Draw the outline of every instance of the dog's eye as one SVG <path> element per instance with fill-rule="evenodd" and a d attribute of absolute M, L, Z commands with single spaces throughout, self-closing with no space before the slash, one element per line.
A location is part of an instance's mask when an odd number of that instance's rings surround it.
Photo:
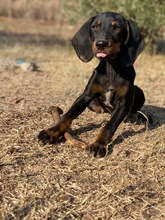
<path fill-rule="evenodd" d="M 90 27 L 94 30 L 97 30 L 100 26 L 100 24 L 94 24 Z"/>
<path fill-rule="evenodd" d="M 114 28 L 116 29 L 120 29 L 120 27 L 117 23 Z"/>

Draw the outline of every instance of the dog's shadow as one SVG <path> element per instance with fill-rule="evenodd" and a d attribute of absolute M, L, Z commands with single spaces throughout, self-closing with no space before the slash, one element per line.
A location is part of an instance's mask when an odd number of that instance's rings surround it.
<path fill-rule="evenodd" d="M 128 117 L 125 122 L 126 123 L 131 123 L 142 124 L 142 122 L 145 126 L 141 129 L 137 131 L 131 130 L 127 130 L 118 136 L 117 137 L 110 145 L 109 148 L 109 154 L 112 152 L 115 145 L 122 143 L 124 139 L 125 139 L 131 136 L 135 136 L 137 134 L 142 133 L 146 130 L 146 126 L 149 130 L 153 130 L 162 125 L 165 124 L 165 108 L 149 105 L 144 105 L 141 111 L 143 114 L 144 115 L 138 114 L 140 113 L 134 115 L 133 117 Z M 102 126 L 99 124 L 89 123 L 91 124 L 84 127 L 79 128 L 73 131 L 71 129 L 71 133 L 78 138 L 79 135 L 88 131 L 94 130 Z"/>
<path fill-rule="evenodd" d="M 135 116 L 134 120 L 129 120 L 129 118 L 128 117 L 128 122 L 130 122 L 134 123 L 139 124 L 143 123 L 145 126 L 139 130 L 137 131 L 132 130 L 128 130 L 124 132 L 115 139 L 109 146 L 108 150 L 108 154 L 110 154 L 112 153 L 115 146 L 116 145 L 122 143 L 124 139 L 128 138 L 128 137 L 137 135 L 138 134 L 143 133 L 146 129 L 153 130 L 165 124 L 165 108 L 163 108 L 155 106 L 150 105 L 146 105 L 142 108 L 142 112 L 144 115 L 146 119 L 147 116 L 147 120 L 140 120 L 138 119 L 140 118 Z M 139 116 L 141 116 L 140 114 Z M 142 116 L 143 118 L 143 115 Z M 127 124 L 127 121 L 126 122 Z"/>
<path fill-rule="evenodd" d="M 149 126 L 148 126 L 150 130 L 153 130 L 157 128 L 158 127 L 163 126 L 161 125 L 165 124 L 165 108 L 151 105 L 144 105 L 142 109 L 142 113 L 143 111 L 145 115 L 149 117 L 149 122 L 150 120 Z"/>

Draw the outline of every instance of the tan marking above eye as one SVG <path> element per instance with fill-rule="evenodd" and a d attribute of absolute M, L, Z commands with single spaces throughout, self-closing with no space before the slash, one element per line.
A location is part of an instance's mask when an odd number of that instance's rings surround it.
<path fill-rule="evenodd" d="M 120 28 L 119 24 L 115 21 L 112 21 L 110 25 L 112 27 L 114 28 L 112 29 L 120 29 Z"/>
<path fill-rule="evenodd" d="M 101 25 L 101 21 L 99 19 L 97 22 L 98 27 L 99 26 Z"/>
<path fill-rule="evenodd" d="M 114 21 L 112 21 L 111 24 L 112 26 L 116 26 L 117 23 Z"/>

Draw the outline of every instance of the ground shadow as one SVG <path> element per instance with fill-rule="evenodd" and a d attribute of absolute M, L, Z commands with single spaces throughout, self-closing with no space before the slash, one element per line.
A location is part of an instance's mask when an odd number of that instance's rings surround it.
<path fill-rule="evenodd" d="M 150 115 L 152 119 L 152 123 L 149 125 L 149 129 L 155 129 L 160 126 L 164 124 L 165 124 L 165 109 L 164 107 L 160 107 L 151 105 L 144 105 L 144 108 L 143 106 L 142 110 L 146 115 Z"/>
<path fill-rule="evenodd" d="M 155 129 L 160 126 L 164 124 L 165 124 L 165 108 L 155 106 L 151 105 L 144 105 L 141 111 L 148 117 L 151 117 L 151 120 L 148 126 L 149 129 Z M 79 134 L 95 129 L 100 127 L 102 125 L 100 124 L 94 124 L 94 122 L 84 127 L 79 128 L 73 131 L 74 133 L 79 135 Z M 145 124 L 146 122 L 145 120 L 141 120 L 138 116 L 138 113 L 134 118 L 130 120 L 129 119 L 125 122 L 128 123 Z"/>
<path fill-rule="evenodd" d="M 146 105 L 142 108 L 142 112 L 147 116 L 150 116 L 152 120 L 152 123 L 146 124 L 148 122 L 144 121 L 138 120 L 138 117 L 135 117 L 134 120 L 128 121 L 125 122 L 128 123 L 144 124 L 144 127 L 138 131 L 128 130 L 119 135 L 110 145 L 109 149 L 109 153 L 111 153 L 112 152 L 115 145 L 122 143 L 124 139 L 129 138 L 127 137 L 138 135 L 136 134 L 143 133 L 146 129 L 146 127 L 151 130 L 155 129 L 160 126 L 164 124 L 165 124 L 165 108 L 150 105 Z M 82 133 L 84 133 L 88 131 L 94 130 L 97 128 L 101 127 L 101 124 L 99 124 L 89 123 L 91 124 L 77 129 L 75 130 L 70 130 L 71 134 L 77 138 Z"/>
<path fill-rule="evenodd" d="M 70 44 L 70 41 L 68 40 L 63 39 L 58 36 L 54 35 L 49 36 L 42 34 L 38 34 L 20 33 L 16 33 L 0 31 L 0 40 L 1 38 L 0 44 L 1 46 L 6 45 L 9 47 L 13 47 L 15 45 L 19 43 L 20 44 L 33 45 L 38 46 L 36 45 L 43 46 L 50 46 L 57 45 L 62 46 L 66 47 L 65 46 Z"/>
<path fill-rule="evenodd" d="M 126 138 L 131 137 L 144 132 L 146 129 L 146 126 L 148 126 L 147 127 L 149 130 L 153 130 L 165 124 L 165 108 L 149 105 L 145 105 L 142 110 L 143 113 L 147 116 L 151 118 L 151 121 L 148 125 L 144 120 L 143 122 L 141 121 L 135 120 L 137 121 L 132 121 L 130 122 L 137 123 L 144 123 L 146 125 L 141 129 L 137 131 L 129 130 L 126 131 L 121 134 L 110 144 L 109 149 L 109 154 L 112 153 L 113 149 L 114 149 L 115 145 L 122 143 Z M 128 122 L 129 124 L 129 121 Z"/>

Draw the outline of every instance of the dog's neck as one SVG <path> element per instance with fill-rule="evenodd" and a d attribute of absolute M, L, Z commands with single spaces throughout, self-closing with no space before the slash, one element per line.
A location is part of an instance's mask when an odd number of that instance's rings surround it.
<path fill-rule="evenodd" d="M 97 72 L 102 75 L 107 75 L 109 77 L 114 77 L 112 78 L 120 76 L 125 79 L 130 81 L 133 82 L 135 77 L 135 71 L 133 66 L 125 67 L 120 65 L 120 60 L 116 59 L 115 60 L 107 61 L 100 61 L 99 64 L 96 69 Z"/>

